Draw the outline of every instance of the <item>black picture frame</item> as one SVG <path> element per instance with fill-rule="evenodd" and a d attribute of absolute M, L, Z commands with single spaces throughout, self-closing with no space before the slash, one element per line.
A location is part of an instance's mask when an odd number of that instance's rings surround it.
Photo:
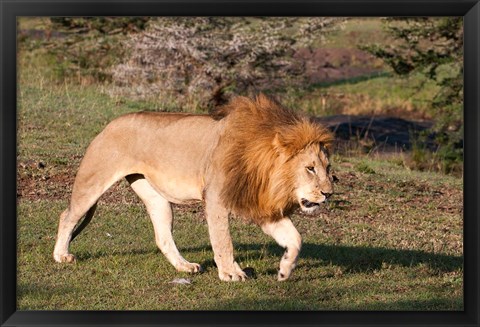
<path fill-rule="evenodd" d="M 445 325 L 480 326 L 479 301 L 479 251 L 480 247 L 479 210 L 479 162 L 480 117 L 479 113 L 480 7 L 478 0 L 391 0 L 281 0 L 277 1 L 255 0 L 186 0 L 146 1 L 124 0 L 111 1 L 49 0 L 16 1 L 0 0 L 1 40 L 0 46 L 1 74 L 0 142 L 1 146 L 0 175 L 1 249 L 0 294 L 0 326 L 109 325 L 135 326 L 156 325 L 204 325 L 208 326 L 247 325 L 316 325 L 320 326 L 375 325 Z M 464 60 L 465 67 L 464 104 L 465 123 L 464 192 L 464 311 L 440 312 L 366 312 L 320 311 L 298 312 L 192 311 L 152 312 L 142 311 L 16 311 L 16 154 L 17 135 L 16 96 L 16 16 L 114 16 L 284 16 L 463 16 L 465 37 Z"/>

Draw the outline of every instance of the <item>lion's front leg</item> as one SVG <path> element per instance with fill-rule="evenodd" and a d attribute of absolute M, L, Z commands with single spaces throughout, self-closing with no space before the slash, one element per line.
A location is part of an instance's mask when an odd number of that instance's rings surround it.
<path fill-rule="evenodd" d="M 302 240 L 300 235 L 289 218 L 284 218 L 278 221 L 265 223 L 261 226 L 263 231 L 268 235 L 272 236 L 280 246 L 284 247 L 286 250 L 280 262 L 280 269 L 278 273 L 278 280 L 280 281 L 287 280 L 295 267 L 298 256 L 301 248 Z"/>
<path fill-rule="evenodd" d="M 224 281 L 244 281 L 247 277 L 238 264 L 234 261 L 233 250 L 233 246 L 229 230 L 228 212 L 225 208 L 214 201 L 206 201 L 206 215 L 211 243 L 214 254 L 214 259 L 217 265 L 219 278 Z"/>

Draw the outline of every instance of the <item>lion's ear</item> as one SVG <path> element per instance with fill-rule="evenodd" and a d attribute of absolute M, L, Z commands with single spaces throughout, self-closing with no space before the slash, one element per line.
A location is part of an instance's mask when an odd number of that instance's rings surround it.
<path fill-rule="evenodd" d="M 286 149 L 284 144 L 284 140 L 283 139 L 279 133 L 276 133 L 272 143 L 274 148 L 277 153 L 284 153 Z"/>
<path fill-rule="evenodd" d="M 292 145 L 291 147 L 291 143 L 286 137 L 280 133 L 276 133 L 276 134 L 273 140 L 273 146 L 275 150 L 278 154 L 282 154 L 288 157 L 293 156 L 295 151 L 294 151 Z"/>
<path fill-rule="evenodd" d="M 319 144 L 321 149 L 324 151 L 327 156 L 329 156 L 331 151 L 331 146 L 332 146 L 331 142 L 320 142 Z"/>

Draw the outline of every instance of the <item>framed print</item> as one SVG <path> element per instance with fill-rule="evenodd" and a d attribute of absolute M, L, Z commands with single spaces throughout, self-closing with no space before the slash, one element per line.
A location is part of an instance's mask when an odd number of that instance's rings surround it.
<path fill-rule="evenodd" d="M 1 2 L 1 195 L 1 326 L 52 325 L 443 325 L 477 326 L 479 322 L 478 126 L 479 20 L 480 8 L 477 1 L 266 1 L 96 1 L 41 1 Z"/>

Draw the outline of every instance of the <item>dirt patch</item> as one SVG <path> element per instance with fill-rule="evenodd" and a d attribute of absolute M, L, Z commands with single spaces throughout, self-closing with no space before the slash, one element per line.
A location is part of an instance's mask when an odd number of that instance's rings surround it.
<path fill-rule="evenodd" d="M 299 65 L 305 69 L 306 75 L 309 83 L 315 84 L 322 83 L 328 83 L 365 76 L 373 75 L 382 72 L 381 63 L 373 56 L 368 53 L 358 49 L 335 48 L 325 49 L 317 49 L 301 48 L 294 55 L 295 65 Z"/>
<path fill-rule="evenodd" d="M 61 167 L 38 161 L 29 160 L 19 162 L 17 172 L 17 199 L 22 200 L 36 201 L 41 200 L 58 200 L 69 201 L 78 167 L 78 164 L 66 167 Z M 113 204 L 141 204 L 141 201 L 131 188 L 126 180 L 124 179 L 116 183 L 108 190 L 103 194 L 99 200 L 99 206 L 104 203 Z M 178 205 L 174 205 L 174 211 L 180 214 L 190 214 L 199 219 L 204 219 L 203 208 L 203 204 L 201 202 L 192 204 Z"/>
<path fill-rule="evenodd" d="M 60 169 L 43 162 L 38 162 L 31 160 L 27 161 L 21 161 L 18 163 L 17 174 L 17 198 L 21 199 L 22 198 L 32 200 L 41 200 L 43 199 L 58 200 L 65 198 L 66 190 L 71 190 L 73 185 L 75 174 L 71 168 L 66 168 Z"/>
<path fill-rule="evenodd" d="M 74 182 L 78 167 L 78 165 L 64 166 L 61 167 L 41 162 L 28 161 L 26 162 L 19 162 L 17 173 L 17 198 L 31 200 L 62 200 L 69 201 Z M 130 188 L 128 184 L 125 180 L 121 180 L 113 185 L 109 190 L 102 195 L 99 202 L 132 204 L 141 202 L 136 195 Z"/>

